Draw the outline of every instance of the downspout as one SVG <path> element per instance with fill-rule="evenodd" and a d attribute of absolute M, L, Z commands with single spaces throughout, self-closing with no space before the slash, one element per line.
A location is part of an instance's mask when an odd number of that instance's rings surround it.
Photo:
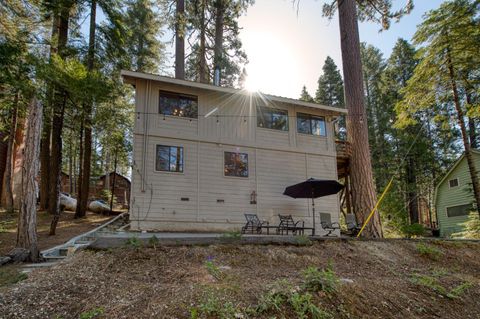
<path fill-rule="evenodd" d="M 143 107 L 144 112 L 143 116 L 144 116 L 143 138 L 143 142 L 142 163 L 142 184 L 141 191 L 145 193 L 146 177 L 146 167 L 147 147 L 148 125 L 148 107 L 150 96 L 150 81 L 147 81 L 146 86 L 146 91 L 145 95 L 144 108 Z"/>

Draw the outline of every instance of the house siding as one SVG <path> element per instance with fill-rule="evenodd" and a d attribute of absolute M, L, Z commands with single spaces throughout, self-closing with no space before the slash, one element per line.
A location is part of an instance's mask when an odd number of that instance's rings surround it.
<path fill-rule="evenodd" d="M 239 230 L 245 223 L 243 214 L 247 212 L 257 213 L 261 219 L 267 220 L 272 224 L 278 224 L 278 214 L 293 214 L 295 219 L 304 219 L 307 226 L 312 224 L 311 200 L 293 199 L 282 195 L 285 187 L 312 177 L 326 179 L 337 179 L 332 121 L 326 121 L 327 137 L 296 134 L 296 112 L 325 116 L 335 115 L 329 111 L 292 105 L 287 103 L 277 103 L 271 105 L 260 97 L 252 97 L 214 92 L 159 82 L 136 80 L 136 117 L 134 135 L 134 160 L 132 174 L 131 213 L 131 228 L 142 230 L 208 231 L 227 230 Z M 158 99 L 160 90 L 198 96 L 198 119 L 180 118 L 158 114 Z M 155 170 L 156 145 L 180 146 L 184 148 L 184 172 L 160 172 Z M 279 131 L 257 127 L 256 105 L 264 105 L 288 110 L 289 118 L 289 131 Z M 248 178 L 224 176 L 224 152 L 248 153 Z M 337 194 L 316 200 L 317 226 L 320 230 L 318 212 L 330 212 L 334 221 L 339 221 L 339 205 Z M 250 198 L 253 191 L 257 194 L 257 204 L 250 204 Z M 208 118 L 204 116 L 214 109 L 218 110 Z"/>
<path fill-rule="evenodd" d="M 455 167 L 444 179 L 438 186 L 436 197 L 436 205 L 437 216 L 439 224 L 440 234 L 443 237 L 447 237 L 456 232 L 462 231 L 462 227 L 460 224 L 468 220 L 468 216 L 463 216 L 447 217 L 447 208 L 449 207 L 461 205 L 472 204 L 474 201 L 469 170 L 466 158 L 464 156 L 459 163 Z M 480 169 L 480 153 L 476 152 L 472 152 L 477 170 Z M 450 188 L 449 181 L 458 177 L 459 185 L 456 187 Z"/>

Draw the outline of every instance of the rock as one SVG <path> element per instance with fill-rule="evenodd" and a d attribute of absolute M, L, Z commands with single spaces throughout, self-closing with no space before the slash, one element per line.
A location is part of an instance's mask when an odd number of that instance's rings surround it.
<path fill-rule="evenodd" d="M 347 278 L 340 278 L 340 282 L 345 283 L 347 283 L 350 284 L 355 282 L 351 279 Z"/>
<path fill-rule="evenodd" d="M 11 257 L 7 256 L 1 256 L 0 259 L 0 266 L 1 266 L 10 262 L 11 261 Z"/>
<path fill-rule="evenodd" d="M 12 262 L 23 262 L 27 261 L 30 255 L 30 251 L 26 249 L 22 248 L 15 248 L 10 252 L 9 251 L 8 255 L 12 260 Z"/>

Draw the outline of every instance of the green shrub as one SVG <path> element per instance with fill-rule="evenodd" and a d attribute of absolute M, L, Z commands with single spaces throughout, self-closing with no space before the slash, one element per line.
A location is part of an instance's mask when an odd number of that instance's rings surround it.
<path fill-rule="evenodd" d="M 259 301 L 257 308 L 257 312 L 261 313 L 269 311 L 273 311 L 280 312 L 282 307 L 289 299 L 291 295 L 295 290 L 295 289 L 291 283 L 284 279 L 275 281 L 270 287 L 268 291 L 260 296 Z"/>
<path fill-rule="evenodd" d="M 442 252 L 438 249 L 434 247 L 428 245 L 422 244 L 424 243 L 420 243 L 416 245 L 416 249 L 419 254 L 432 260 L 439 260 L 442 255 Z"/>
<path fill-rule="evenodd" d="M 294 237 L 295 244 L 298 246 L 309 246 L 313 245 L 313 243 L 309 238 L 308 236 L 304 235 L 301 235 Z"/>
<path fill-rule="evenodd" d="M 290 304 L 295 312 L 296 318 L 303 319 L 309 318 L 316 319 L 325 319 L 334 318 L 331 314 L 325 311 L 321 310 L 314 304 L 312 295 L 307 292 L 305 293 L 300 293 L 296 292 L 291 295 L 289 300 Z"/>
<path fill-rule="evenodd" d="M 473 284 L 469 282 L 464 282 L 450 290 L 441 285 L 440 281 L 436 278 L 428 275 L 414 274 L 412 278 L 412 282 L 419 285 L 427 287 L 431 289 L 439 294 L 451 299 L 455 299 L 460 298 L 463 293 L 470 288 Z"/>
<path fill-rule="evenodd" d="M 128 248 L 129 247 L 133 248 L 138 249 L 142 247 L 142 243 L 139 239 L 138 237 L 134 236 L 129 238 L 128 239 L 125 244 Z"/>
<path fill-rule="evenodd" d="M 81 313 L 79 317 L 81 319 L 91 319 L 96 318 L 103 314 L 104 313 L 104 309 L 102 307 L 98 307 L 89 311 Z"/>
<path fill-rule="evenodd" d="M 474 285 L 470 282 L 464 282 L 451 290 L 446 296 L 452 299 L 456 299 L 461 297 L 465 291 L 472 287 Z"/>
<path fill-rule="evenodd" d="M 230 232 L 227 232 L 222 234 L 222 238 L 228 239 L 232 239 L 236 240 L 241 239 L 242 235 L 240 231 L 234 231 Z"/>
<path fill-rule="evenodd" d="M 109 206 L 112 198 L 112 193 L 111 191 L 107 189 L 103 189 L 100 193 L 100 198 L 104 200 Z M 115 195 L 113 195 L 113 206 L 116 206 L 117 204 L 117 199 Z"/>
<path fill-rule="evenodd" d="M 218 280 L 222 279 L 224 275 L 218 266 L 216 265 L 215 264 L 213 260 L 208 260 L 205 262 L 205 266 L 209 274 Z"/>
<path fill-rule="evenodd" d="M 303 288 L 309 291 L 315 292 L 322 291 L 329 293 L 336 291 L 339 280 L 334 271 L 331 263 L 329 263 L 325 269 L 321 270 L 315 267 L 309 267 L 302 272 L 304 280 Z"/>
<path fill-rule="evenodd" d="M 190 315 L 191 319 L 196 319 L 202 317 L 215 318 L 226 319 L 230 319 L 239 317 L 243 316 L 242 310 L 230 302 L 222 302 L 217 296 L 210 295 L 206 301 L 198 306 L 190 309 Z"/>
<path fill-rule="evenodd" d="M 407 225 L 403 226 L 401 229 L 402 233 L 408 238 L 417 237 L 421 236 L 425 233 L 425 229 L 423 225 L 416 223 L 415 224 Z"/>
<path fill-rule="evenodd" d="M 470 212 L 468 219 L 466 222 L 459 224 L 464 227 L 464 231 L 452 234 L 453 239 L 454 238 L 461 238 L 476 239 L 480 239 L 480 220 L 478 212 L 472 211 L 474 212 Z"/>
<path fill-rule="evenodd" d="M 155 249 L 159 242 L 159 240 L 154 234 L 153 236 L 149 238 L 148 243 L 149 246 L 154 248 Z"/>

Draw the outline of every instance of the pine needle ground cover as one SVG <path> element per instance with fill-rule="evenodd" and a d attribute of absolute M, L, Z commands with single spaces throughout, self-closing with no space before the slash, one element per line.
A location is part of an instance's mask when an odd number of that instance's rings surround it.
<path fill-rule="evenodd" d="M 418 248 L 416 241 L 391 240 L 387 241 L 338 241 L 316 242 L 308 246 L 219 245 L 186 247 L 166 247 L 157 245 L 153 248 L 131 245 L 116 249 L 100 251 L 85 250 L 52 268 L 30 273 L 26 279 L 0 288 L 1 318 L 275 318 L 480 318 L 480 242 L 429 241 L 428 247 L 440 252 L 437 258 L 426 258 Z"/>

